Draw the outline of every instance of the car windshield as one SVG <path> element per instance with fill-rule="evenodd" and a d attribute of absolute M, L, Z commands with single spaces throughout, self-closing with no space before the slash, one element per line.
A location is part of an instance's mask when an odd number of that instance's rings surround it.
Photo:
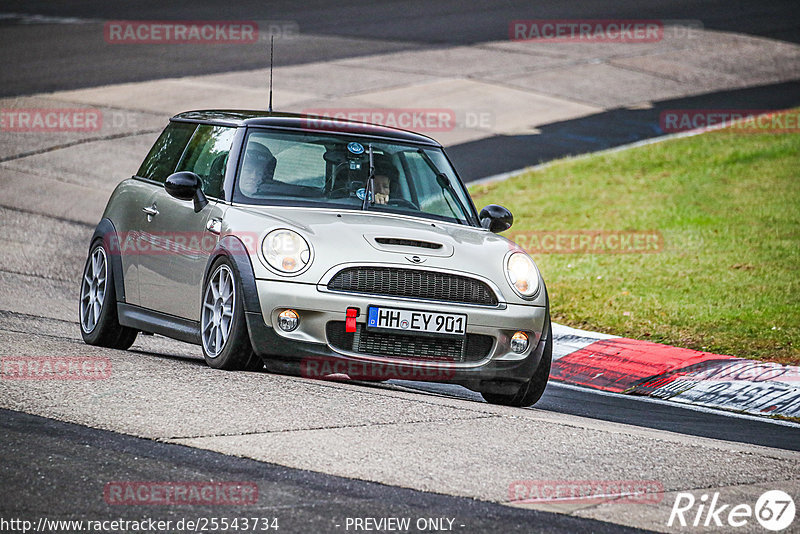
<path fill-rule="evenodd" d="M 352 136 L 308 133 L 291 133 L 268 130 L 251 129 L 247 136 L 234 192 L 234 201 L 248 204 L 313 206 L 361 210 L 367 195 L 371 148 L 374 173 L 367 210 L 413 215 L 477 226 L 474 208 L 467 193 L 441 149 Z"/>

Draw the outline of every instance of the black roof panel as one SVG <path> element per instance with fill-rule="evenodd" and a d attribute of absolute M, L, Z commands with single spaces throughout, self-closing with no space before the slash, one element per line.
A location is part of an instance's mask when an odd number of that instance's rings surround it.
<path fill-rule="evenodd" d="M 438 142 L 431 138 L 417 133 L 375 124 L 311 115 L 253 110 L 197 110 L 180 113 L 174 116 L 172 120 L 181 120 L 197 122 L 241 126 L 266 127 L 273 127 L 306 131 L 347 134 L 382 138 L 428 145 L 441 146 Z"/>

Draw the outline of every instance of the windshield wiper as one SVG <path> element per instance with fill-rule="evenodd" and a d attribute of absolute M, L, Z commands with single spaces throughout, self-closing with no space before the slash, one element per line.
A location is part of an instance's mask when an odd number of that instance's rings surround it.
<path fill-rule="evenodd" d="M 463 205 L 458 198 L 457 194 L 449 178 L 439 170 L 428 154 L 422 149 L 417 149 L 417 151 L 436 176 L 437 183 L 442 190 L 443 197 L 455 219 L 460 218 L 451 205 L 445 193 L 446 190 L 455 201 L 463 215 L 471 222 L 475 223 L 471 214 Z"/>
<path fill-rule="evenodd" d="M 367 210 L 372 203 L 372 201 L 374 186 L 374 181 L 375 169 L 374 165 L 372 144 L 368 144 L 369 152 L 369 173 L 365 185 L 365 195 L 362 204 L 362 210 Z"/>

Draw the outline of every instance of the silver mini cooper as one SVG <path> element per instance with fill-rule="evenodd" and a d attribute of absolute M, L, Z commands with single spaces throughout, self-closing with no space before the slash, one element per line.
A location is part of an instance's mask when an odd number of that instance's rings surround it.
<path fill-rule="evenodd" d="M 200 345 L 207 364 L 218 369 L 290 372 L 313 378 L 348 377 L 361 380 L 407 379 L 452 382 L 479 392 L 490 403 L 529 407 L 541 397 L 547 383 L 551 363 L 552 341 L 547 291 L 534 261 L 512 242 L 496 234 L 512 226 L 512 213 L 498 205 L 486 206 L 479 214 L 439 143 L 423 135 L 380 126 L 301 115 L 244 111 L 195 111 L 173 116 L 134 176 L 118 184 L 93 235 L 80 289 L 80 325 L 85 343 L 126 350 L 139 334 L 159 334 Z"/>

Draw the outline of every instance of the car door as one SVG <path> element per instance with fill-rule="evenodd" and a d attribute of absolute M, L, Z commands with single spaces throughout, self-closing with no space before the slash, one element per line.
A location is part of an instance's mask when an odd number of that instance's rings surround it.
<path fill-rule="evenodd" d="M 221 220 L 227 205 L 220 201 L 227 159 L 236 129 L 231 127 L 207 125 L 199 125 L 194 133 L 174 172 L 191 171 L 200 177 L 209 204 L 198 213 L 194 211 L 194 202 L 173 198 L 162 187 L 153 194 L 149 202 L 151 207 L 157 214 L 150 217 L 149 230 L 153 246 L 153 253 L 143 257 L 140 272 L 140 292 L 142 305 L 153 310 L 186 319 L 200 321 L 201 285 L 208 259 L 217 242 L 218 235 L 208 230 L 208 224 L 214 219 Z"/>
<path fill-rule="evenodd" d="M 124 209 L 114 216 L 115 229 L 119 240 L 119 252 L 122 265 L 126 303 L 134 305 L 141 305 L 140 288 L 139 282 L 140 278 L 141 260 L 151 252 L 149 228 L 152 217 L 152 200 L 155 193 L 163 188 L 164 181 L 175 169 L 197 125 L 192 123 L 170 122 L 154 144 L 134 177 L 123 182 L 118 188 L 118 192 L 123 200 Z"/>

